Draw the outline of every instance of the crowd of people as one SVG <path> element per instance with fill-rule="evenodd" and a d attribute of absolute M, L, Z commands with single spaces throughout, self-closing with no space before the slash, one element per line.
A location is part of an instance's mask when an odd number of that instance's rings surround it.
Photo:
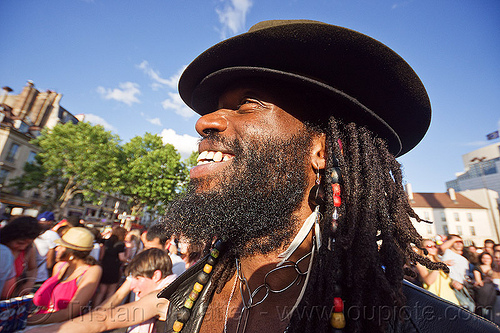
<path fill-rule="evenodd" d="M 142 233 L 139 229 L 127 230 L 119 225 L 102 229 L 85 227 L 79 219 L 70 218 L 56 224 L 53 212 L 44 212 L 36 218 L 28 216 L 16 216 L 0 229 L 2 258 L 0 286 L 1 298 L 6 299 L 34 293 L 35 309 L 28 319 L 28 324 L 38 325 L 62 322 L 87 312 L 94 307 L 101 310 L 114 309 L 126 309 L 127 304 L 143 309 L 145 302 L 139 303 L 140 298 L 155 290 L 161 290 L 200 259 L 204 245 L 180 241 L 162 224 L 155 224 Z M 483 248 L 472 245 L 465 247 L 460 235 L 448 235 L 423 240 L 419 247 L 415 246 L 415 251 L 432 262 L 444 262 L 450 271 L 428 269 L 419 263 L 408 265 L 409 271 L 405 278 L 436 295 L 491 320 L 495 320 L 494 309 L 497 296 L 500 292 L 500 245 L 489 239 L 485 240 Z M 118 326 L 130 326 L 129 332 L 152 332 L 157 319 L 144 313 L 139 319 L 132 320 L 128 319 Z M 99 330 L 107 328 L 106 323 L 101 321 Z"/>
<path fill-rule="evenodd" d="M 54 214 L 50 212 L 44 212 L 37 217 L 25 216 L 15 216 L 0 229 L 2 266 L 0 264 L 0 288 L 2 300 L 30 294 L 34 296 L 33 300 L 34 306 L 27 320 L 27 325 L 42 325 L 65 321 L 88 312 L 92 308 L 107 309 L 136 301 L 153 291 L 162 289 L 174 280 L 201 257 L 202 246 L 198 244 L 183 244 L 162 224 L 155 224 L 143 232 L 138 229 L 129 230 L 117 225 L 101 229 L 86 226 L 80 219 L 68 218 L 56 224 Z M 130 332 L 152 332 L 155 322 L 154 318 L 144 318 L 143 322 L 128 325 Z"/>
<path fill-rule="evenodd" d="M 165 223 L 190 241 L 186 244 L 176 243 L 163 225 L 155 225 L 144 234 L 130 234 L 116 227 L 102 235 L 105 241 L 96 241 L 100 236 L 80 226 L 70 226 L 56 241 L 54 267 L 46 258 L 46 266 L 53 271 L 35 293 L 35 302 L 43 313 L 28 317 L 30 324 L 60 320 L 59 312 L 69 317 L 80 313 L 91 301 L 95 308 L 75 319 L 30 329 L 30 333 L 52 332 L 91 333 L 126 327 L 135 332 L 151 332 L 155 324 L 170 332 L 313 332 L 317 333 L 404 332 L 500 332 L 499 326 L 462 308 L 467 307 L 485 317 L 492 317 L 490 298 L 494 297 L 495 263 L 490 241 L 477 258 L 470 246 L 465 256 L 461 237 L 452 235 L 442 242 L 422 240 L 411 220 L 423 221 L 412 209 L 404 192 L 401 165 L 394 159 L 413 149 L 424 136 L 431 122 L 431 108 L 426 89 L 414 71 L 398 54 L 380 42 L 356 31 L 311 20 L 273 20 L 256 23 L 248 32 L 223 41 L 206 50 L 187 67 L 179 79 L 179 95 L 200 117 L 195 126 L 200 136 L 198 164 L 191 169 L 186 193 L 172 201 L 164 216 Z M 15 277 L 23 294 L 36 288 L 20 276 L 35 276 L 36 255 L 30 246 L 43 230 L 34 225 L 23 238 L 12 232 L 14 221 L 5 226 L 12 236 L 6 242 L 16 262 L 23 258 L 7 284 Z M 429 292 L 403 280 L 404 271 Z M 206 255 L 199 259 L 199 240 L 206 242 Z M 136 293 L 133 299 L 126 299 L 130 289 Z M 432 291 L 450 299 L 435 298 Z M 173 280 L 187 265 L 190 269 Z M 180 252 L 186 261 L 177 260 Z M 160 293 L 147 291 L 163 288 Z"/>
<path fill-rule="evenodd" d="M 436 295 L 471 311 L 492 321 L 499 321 L 495 316 L 495 305 L 497 297 L 500 293 L 500 245 L 489 239 L 484 241 L 483 247 L 479 248 L 475 245 L 465 246 L 462 238 L 458 235 L 451 235 L 447 236 L 439 236 L 433 239 L 423 239 L 420 248 L 415 247 L 415 251 L 424 256 L 432 262 L 444 262 L 449 269 L 449 273 L 442 270 L 431 270 L 418 263 L 409 266 L 412 272 L 408 273 L 406 278 L 412 282 L 426 289 Z"/>

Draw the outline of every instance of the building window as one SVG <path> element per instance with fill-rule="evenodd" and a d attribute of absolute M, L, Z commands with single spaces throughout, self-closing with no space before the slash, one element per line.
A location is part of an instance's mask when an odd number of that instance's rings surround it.
<path fill-rule="evenodd" d="M 454 214 L 454 220 L 456 221 L 460 221 L 459 216 L 459 215 L 456 211 Z"/>
<path fill-rule="evenodd" d="M 428 235 L 432 235 L 433 233 L 432 226 L 428 225 L 426 226 L 427 232 Z"/>
<path fill-rule="evenodd" d="M 446 222 L 446 216 L 444 212 L 441 212 L 441 221 Z"/>
<path fill-rule="evenodd" d="M 467 219 L 470 223 L 471 222 L 473 221 L 472 214 L 471 213 L 467 213 Z"/>
<path fill-rule="evenodd" d="M 6 159 L 9 162 L 14 162 L 16 155 L 17 152 L 19 148 L 19 145 L 15 143 L 12 143 L 7 154 Z"/>
<path fill-rule="evenodd" d="M 35 152 L 31 151 L 28 157 L 26 162 L 29 163 L 34 163 L 36 161 L 35 158 L 37 154 Z"/>
<path fill-rule="evenodd" d="M 461 226 L 457 226 L 456 228 L 457 232 L 458 235 L 462 235 L 463 234 Z"/>
<path fill-rule="evenodd" d="M 9 171 L 4 169 L 0 169 L 0 185 L 3 185 L 4 184 L 6 179 L 7 179 L 9 172 Z"/>
<path fill-rule="evenodd" d="M 446 235 L 450 234 L 449 233 L 448 226 L 444 225 L 443 228 L 443 233 Z"/>
<path fill-rule="evenodd" d="M 429 219 L 430 221 L 430 216 L 429 212 L 424 212 L 424 219 L 428 221 Z"/>
<path fill-rule="evenodd" d="M 471 236 L 475 236 L 476 235 L 475 231 L 475 227 L 474 226 L 470 226 L 470 232 Z"/>

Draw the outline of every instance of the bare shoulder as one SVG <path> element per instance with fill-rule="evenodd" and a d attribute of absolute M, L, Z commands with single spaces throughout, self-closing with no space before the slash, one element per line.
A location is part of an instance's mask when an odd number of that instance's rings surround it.
<path fill-rule="evenodd" d="M 88 268 L 88 272 L 92 274 L 99 274 L 99 276 L 102 272 L 102 267 L 99 265 L 93 265 Z"/>
<path fill-rule="evenodd" d="M 58 274 L 59 270 L 65 265 L 68 263 L 64 261 L 60 261 L 56 263 L 53 268 L 53 272 L 52 274 L 53 276 Z"/>
<path fill-rule="evenodd" d="M 93 265 L 89 267 L 83 276 L 83 280 L 87 281 L 92 282 L 95 280 L 99 280 L 101 275 L 102 275 L 102 269 L 100 265 Z"/>

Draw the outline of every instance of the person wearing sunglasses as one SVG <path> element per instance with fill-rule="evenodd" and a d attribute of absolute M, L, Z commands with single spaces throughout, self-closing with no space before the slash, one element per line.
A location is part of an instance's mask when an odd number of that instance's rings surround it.
<path fill-rule="evenodd" d="M 436 295 L 456 304 L 459 304 L 453 289 L 450 286 L 452 281 L 451 280 L 449 274 L 441 270 L 430 270 L 419 263 L 417 263 L 417 270 L 424 288 Z M 421 244 L 421 253 L 419 254 L 426 256 L 431 262 L 439 262 L 441 261 L 438 256 L 438 249 L 435 243 L 429 239 L 424 239 Z M 453 261 L 446 261 L 445 263 L 449 266 L 453 266 Z M 427 253 L 424 252 L 425 249 Z"/>

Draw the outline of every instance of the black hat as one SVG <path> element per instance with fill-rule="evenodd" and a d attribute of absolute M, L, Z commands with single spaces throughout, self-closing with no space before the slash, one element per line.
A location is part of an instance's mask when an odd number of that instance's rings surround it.
<path fill-rule="evenodd" d="M 221 42 L 205 51 L 188 66 L 180 78 L 179 91 L 184 102 L 201 115 L 216 111 L 220 94 L 230 85 L 237 80 L 252 78 L 284 82 L 297 88 L 305 98 L 320 99 L 328 108 L 322 107 L 307 111 L 311 122 L 324 123 L 332 115 L 346 122 L 352 121 L 365 126 L 377 135 L 387 140 L 390 151 L 396 156 L 404 154 L 416 146 L 424 136 L 430 124 L 431 109 L 429 99 L 422 83 L 410 66 L 390 48 L 368 36 L 352 30 L 316 21 L 302 20 L 274 20 L 261 22 L 251 27 L 249 31 Z"/>

